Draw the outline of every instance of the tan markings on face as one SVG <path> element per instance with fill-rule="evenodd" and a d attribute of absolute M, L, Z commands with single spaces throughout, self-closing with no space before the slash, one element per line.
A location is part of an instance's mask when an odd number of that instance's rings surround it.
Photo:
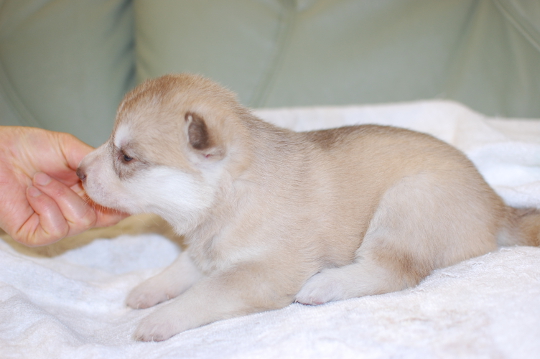
<path fill-rule="evenodd" d="M 133 142 L 122 141 L 121 147 L 118 147 L 111 142 L 109 148 L 110 153 L 113 160 L 113 167 L 115 172 L 120 179 L 123 180 L 131 178 L 134 174 L 150 167 L 150 163 L 143 156 L 141 151 L 138 151 L 135 143 Z"/>
<path fill-rule="evenodd" d="M 246 115 L 246 111 L 237 102 L 234 94 L 212 82 L 196 76 L 170 75 L 144 82 L 127 95 L 118 110 L 115 130 L 117 133 L 112 141 L 121 149 L 125 149 L 123 141 L 126 137 L 125 133 L 129 132 L 128 145 L 136 145 L 136 149 L 144 156 L 146 162 L 154 166 L 163 166 L 176 168 L 190 174 L 200 174 L 200 170 L 195 163 L 201 158 L 205 157 L 215 161 L 221 159 L 227 152 L 226 144 L 236 143 L 232 138 L 238 135 L 226 124 L 226 120 L 238 118 L 240 113 Z M 129 173 L 131 165 L 118 162 L 118 172 Z M 115 153 L 115 158 L 121 154 Z M 131 152 L 126 153 L 131 157 Z M 126 124 L 128 129 L 123 128 Z"/>

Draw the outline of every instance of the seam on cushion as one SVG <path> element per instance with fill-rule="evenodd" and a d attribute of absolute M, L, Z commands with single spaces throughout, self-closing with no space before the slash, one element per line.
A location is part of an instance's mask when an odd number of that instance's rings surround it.
<path fill-rule="evenodd" d="M 292 31 L 296 17 L 296 8 L 294 2 L 289 0 L 285 0 L 283 6 L 284 8 L 280 17 L 279 24 L 279 29 L 276 38 L 273 57 L 270 61 L 266 71 L 263 75 L 259 86 L 255 89 L 251 107 L 261 107 L 265 105 L 271 89 L 275 80 L 275 75 L 279 70 L 284 60 L 286 50 L 290 41 Z"/>
<path fill-rule="evenodd" d="M 13 111 L 22 122 L 26 126 L 42 127 L 38 120 L 34 117 L 29 109 L 25 106 L 24 102 L 15 89 L 6 71 L 3 63 L 0 56 L 0 91 L 3 97 L 7 100 L 7 104 Z M 3 9 L 6 2 L 2 1 L 0 4 L 0 15 Z"/>
<path fill-rule="evenodd" d="M 134 5 L 132 0 L 124 0 L 120 6 L 116 9 L 115 16 L 116 26 L 120 23 L 127 20 L 123 19 L 124 15 L 130 18 L 130 36 L 129 41 L 125 46 L 120 56 L 114 60 L 116 64 L 121 63 L 121 58 L 131 58 L 130 69 L 122 83 L 122 95 L 124 95 L 136 86 L 136 67 L 135 44 L 135 32 L 134 9 L 133 10 Z"/>
<path fill-rule="evenodd" d="M 519 16 L 516 11 L 510 4 L 506 4 L 500 0 L 493 0 L 497 8 L 504 18 L 508 20 L 519 33 L 540 53 L 540 34 L 529 26 L 528 24 L 523 24 L 518 18 Z"/>

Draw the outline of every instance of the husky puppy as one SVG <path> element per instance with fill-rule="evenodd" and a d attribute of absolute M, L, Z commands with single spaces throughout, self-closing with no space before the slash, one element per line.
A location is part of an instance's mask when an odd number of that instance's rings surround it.
<path fill-rule="evenodd" d="M 237 102 L 235 95 L 212 81 L 195 75 L 183 74 L 165 76 L 145 82 L 129 93 L 119 106 L 115 127 L 110 139 L 83 160 L 78 171 L 87 193 L 96 203 L 130 213 L 156 213 L 186 237 L 187 248 L 170 267 L 136 287 L 126 299 L 131 308 L 147 308 L 169 300 L 141 321 L 133 337 L 141 341 L 165 340 L 180 332 L 226 318 L 285 307 L 295 301 L 306 304 L 318 304 L 350 298 L 391 292 L 414 286 L 434 270 L 492 251 L 499 245 L 539 245 L 540 215 L 536 210 L 520 210 L 508 207 L 488 185 L 470 161 L 457 149 L 428 135 L 394 127 L 367 125 L 299 133 L 276 127 L 259 119 Z"/>

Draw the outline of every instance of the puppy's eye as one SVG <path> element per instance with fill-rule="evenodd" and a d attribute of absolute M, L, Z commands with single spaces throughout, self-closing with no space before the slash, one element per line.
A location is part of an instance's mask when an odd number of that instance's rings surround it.
<path fill-rule="evenodd" d="M 121 162 L 127 163 L 133 160 L 133 158 L 122 152 L 120 156 L 120 159 L 123 161 Z"/>

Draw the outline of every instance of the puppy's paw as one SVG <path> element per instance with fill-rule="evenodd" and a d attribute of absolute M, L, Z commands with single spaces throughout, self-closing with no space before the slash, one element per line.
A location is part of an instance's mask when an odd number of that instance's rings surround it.
<path fill-rule="evenodd" d="M 144 341 L 164 341 L 181 332 L 188 329 L 190 329 L 183 324 L 182 318 L 177 313 L 173 313 L 166 306 L 148 316 L 141 321 L 133 336 L 135 340 Z"/>
<path fill-rule="evenodd" d="M 131 291 L 126 300 L 126 304 L 130 307 L 136 309 L 144 309 L 168 300 L 175 296 L 171 290 L 158 281 L 151 277 L 150 279 L 140 284 Z"/>
<path fill-rule="evenodd" d="M 304 285 L 296 296 L 295 300 L 300 303 L 310 305 L 317 305 L 326 303 L 332 301 L 343 299 L 344 295 L 343 284 L 334 276 L 331 271 L 324 271 L 317 274 L 310 278 Z"/>

